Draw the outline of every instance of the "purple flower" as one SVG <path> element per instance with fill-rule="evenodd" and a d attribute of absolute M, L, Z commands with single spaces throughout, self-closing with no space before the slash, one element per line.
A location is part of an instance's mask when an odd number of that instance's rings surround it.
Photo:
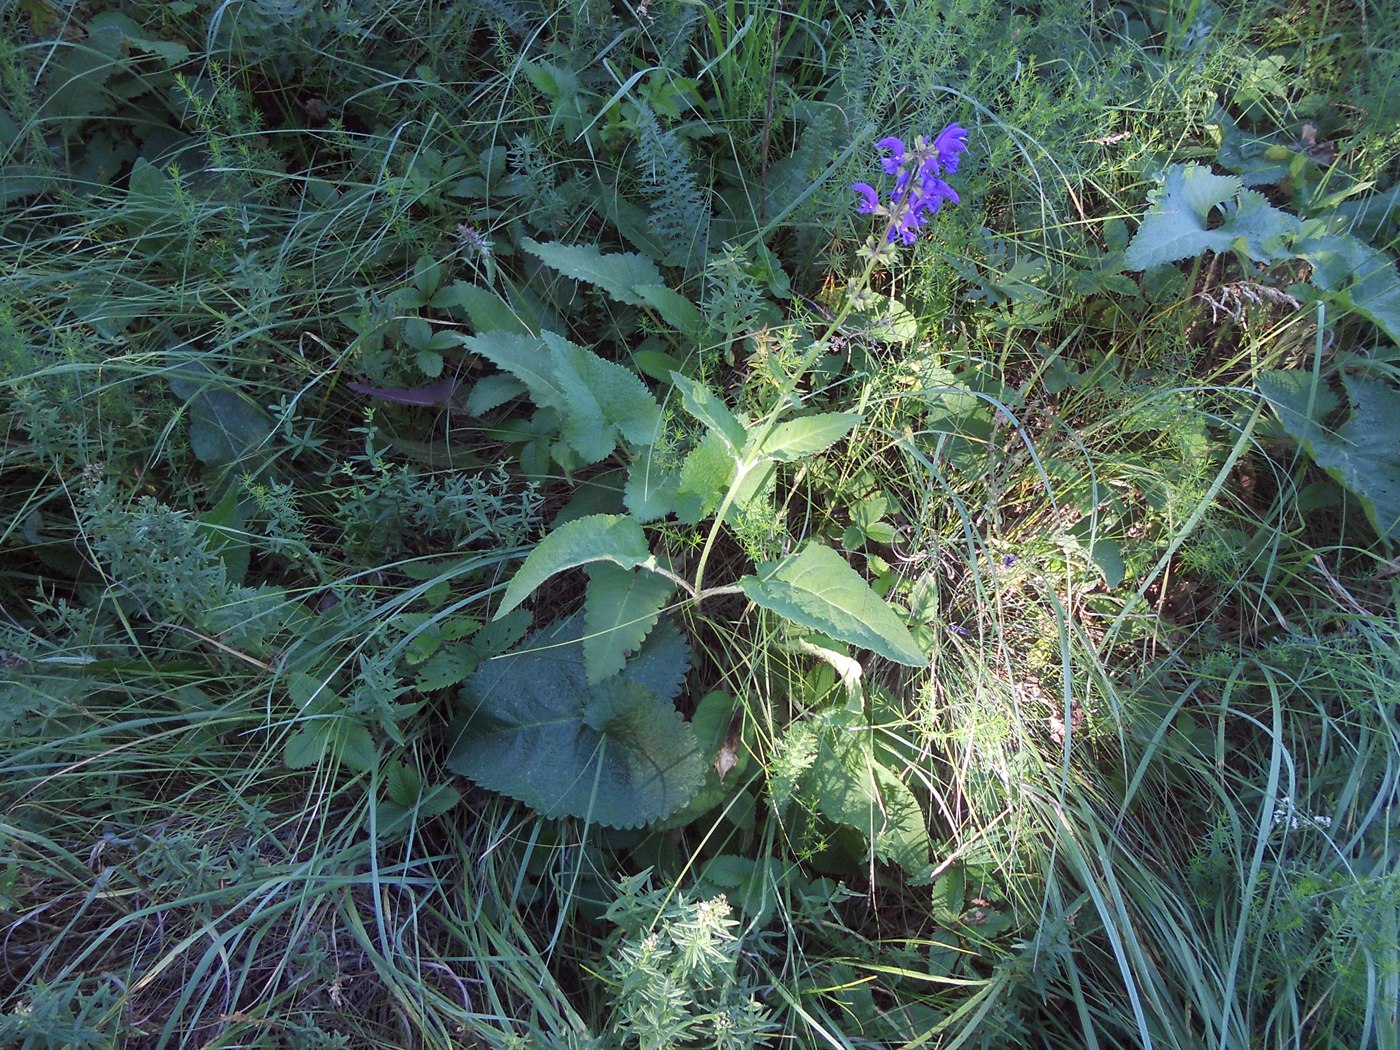
<path fill-rule="evenodd" d="M 895 174 L 903 163 L 905 155 L 905 146 L 902 140 L 896 137 L 890 136 L 880 140 L 875 144 L 879 149 L 891 151 L 893 156 L 882 159 L 882 165 L 886 174 Z"/>
<path fill-rule="evenodd" d="M 944 201 L 959 203 L 960 197 L 942 177 L 946 173 L 956 172 L 960 156 L 966 150 L 968 131 L 956 124 L 950 124 L 932 141 L 922 136 L 916 139 L 913 150 L 907 149 L 903 140 L 891 135 L 876 142 L 876 148 L 889 154 L 881 159 L 883 171 L 895 177 L 888 208 L 880 208 L 878 191 L 865 182 L 856 183 L 852 187 L 861 198 L 857 205 L 857 214 L 890 214 L 890 222 L 886 242 L 898 240 L 907 245 L 915 244 L 920 229 L 939 211 Z"/>
<path fill-rule="evenodd" d="M 955 123 L 945 128 L 934 141 L 933 148 L 939 162 L 948 173 L 956 173 L 960 154 L 966 150 L 968 131 Z"/>

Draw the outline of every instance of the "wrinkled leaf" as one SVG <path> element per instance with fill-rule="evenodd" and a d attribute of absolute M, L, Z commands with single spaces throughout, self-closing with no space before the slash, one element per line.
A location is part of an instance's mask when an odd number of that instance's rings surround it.
<path fill-rule="evenodd" d="M 630 654 L 640 649 L 643 641 L 657 621 L 661 610 L 672 595 L 676 585 L 665 577 L 643 569 L 629 571 L 607 562 L 596 562 L 588 567 L 589 581 L 585 598 L 585 633 L 583 644 L 587 677 L 590 683 L 598 683 L 620 672 Z"/>
<path fill-rule="evenodd" d="M 1343 375 L 1352 413 L 1348 421 L 1333 432 L 1320 422 L 1336 399 L 1323 387 L 1313 394 L 1312 374 L 1301 371 L 1275 371 L 1259 376 L 1259 389 L 1269 398 L 1286 430 L 1324 470 L 1359 499 L 1368 518 L 1379 535 L 1392 541 L 1400 538 L 1400 428 L 1400 390 L 1383 380 L 1362 376 Z"/>
<path fill-rule="evenodd" d="M 688 648 L 670 625 L 654 631 L 636 660 L 622 674 L 592 688 L 585 678 L 581 617 L 576 616 L 543 629 L 510 654 L 489 662 L 469 680 L 462 694 L 470 709 L 455 728 L 448 766 L 486 788 L 516 798 L 547 817 L 573 816 L 611 827 L 637 827 L 672 814 L 687 803 L 703 781 L 704 763 L 696 738 L 670 700 L 688 666 Z M 657 692 L 658 683 L 672 691 Z"/>

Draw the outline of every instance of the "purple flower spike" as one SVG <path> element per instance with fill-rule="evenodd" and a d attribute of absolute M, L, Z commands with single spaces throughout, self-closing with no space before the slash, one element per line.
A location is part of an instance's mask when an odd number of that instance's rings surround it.
<path fill-rule="evenodd" d="M 879 192 L 872 186 L 862 181 L 851 186 L 859 197 L 857 208 L 858 214 L 886 214 L 891 217 L 885 241 L 913 245 L 917 240 L 919 232 L 941 208 L 944 201 L 959 203 L 959 196 L 943 178 L 944 174 L 956 171 L 961 154 L 966 150 L 968 131 L 956 124 L 949 124 L 932 142 L 925 136 L 916 137 L 912 151 L 907 148 L 903 140 L 894 136 L 883 137 L 875 146 L 889 154 L 880 159 L 885 174 L 895 177 L 886 207 L 881 206 Z"/>

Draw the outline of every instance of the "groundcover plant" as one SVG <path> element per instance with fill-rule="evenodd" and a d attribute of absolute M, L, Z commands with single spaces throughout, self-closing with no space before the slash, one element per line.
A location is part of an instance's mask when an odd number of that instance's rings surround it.
<path fill-rule="evenodd" d="M 1400 271 L 1400 12 L 1395 6 L 907 2 L 615 0 L 159 0 L 15 0 L 0 10 L 0 944 L 0 1043 L 24 1047 L 1391 1047 L 1400 1045 L 1400 877 L 1396 857 L 1400 674 Z"/>

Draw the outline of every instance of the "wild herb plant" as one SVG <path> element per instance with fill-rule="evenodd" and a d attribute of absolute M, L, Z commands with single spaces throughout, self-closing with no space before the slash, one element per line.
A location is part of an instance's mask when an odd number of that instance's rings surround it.
<path fill-rule="evenodd" d="M 1110 8 L 748 3 L 211 4 L 121 0 L 102 9 L 24 2 L 0 10 L 0 417 L 0 909 L 5 915 L 0 1032 L 17 1045 L 880 1045 L 999 1046 L 1389 1045 L 1395 1041 L 1394 651 L 1396 11 L 1135 3 Z M 962 139 L 910 140 L 955 116 Z"/>

